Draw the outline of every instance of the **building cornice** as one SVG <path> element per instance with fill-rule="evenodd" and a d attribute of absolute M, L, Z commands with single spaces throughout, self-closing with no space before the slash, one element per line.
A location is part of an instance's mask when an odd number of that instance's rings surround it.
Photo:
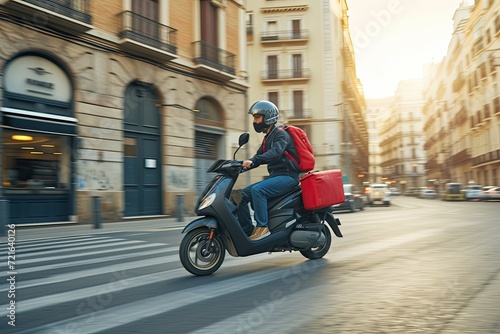
<path fill-rule="evenodd" d="M 271 13 L 284 12 L 303 11 L 307 11 L 308 9 L 308 5 L 302 5 L 300 6 L 290 6 L 276 7 L 272 7 L 262 8 L 261 11 L 263 13 Z"/>

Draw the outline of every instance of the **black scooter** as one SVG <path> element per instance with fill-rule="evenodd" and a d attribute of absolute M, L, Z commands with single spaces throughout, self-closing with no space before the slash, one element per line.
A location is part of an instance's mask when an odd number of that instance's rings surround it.
<path fill-rule="evenodd" d="M 243 161 L 235 159 L 237 151 L 249 141 L 249 133 L 242 133 L 239 138 L 239 147 L 235 152 L 232 160 L 218 160 L 207 171 L 218 173 L 206 187 L 198 200 L 195 211 L 197 215 L 202 217 L 191 222 L 183 229 L 182 233 L 186 233 L 181 242 L 179 251 L 180 261 L 186 270 L 195 275 L 210 275 L 220 268 L 225 258 L 225 251 L 235 257 L 247 256 L 267 252 L 299 251 L 304 256 L 309 259 L 320 259 L 329 251 L 332 237 L 328 225 L 337 237 L 343 237 L 339 228 L 340 223 L 339 219 L 334 217 L 330 207 L 312 211 L 306 210 L 303 205 L 300 185 L 285 195 L 268 200 L 269 218 L 268 226 L 271 232 L 269 236 L 256 241 L 250 240 L 241 227 L 236 216 L 237 206 L 232 197 L 232 189 L 240 173 L 245 171 L 242 165 Z"/>

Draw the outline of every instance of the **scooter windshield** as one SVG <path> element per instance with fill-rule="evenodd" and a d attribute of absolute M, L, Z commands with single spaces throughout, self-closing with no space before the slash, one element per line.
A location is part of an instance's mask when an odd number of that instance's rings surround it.
<path fill-rule="evenodd" d="M 228 162 L 228 160 L 219 159 L 211 165 L 207 172 L 217 172 L 224 164 Z"/>

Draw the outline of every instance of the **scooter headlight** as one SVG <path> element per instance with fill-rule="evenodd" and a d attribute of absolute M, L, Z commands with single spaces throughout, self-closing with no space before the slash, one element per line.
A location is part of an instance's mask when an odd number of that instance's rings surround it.
<path fill-rule="evenodd" d="M 214 201 L 216 197 L 216 195 L 217 194 L 213 193 L 212 194 L 204 198 L 200 204 L 198 208 L 198 210 L 201 210 L 211 205 Z"/>

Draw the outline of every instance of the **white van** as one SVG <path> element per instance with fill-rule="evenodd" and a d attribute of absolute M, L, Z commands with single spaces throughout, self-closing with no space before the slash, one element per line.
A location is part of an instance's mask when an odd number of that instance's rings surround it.
<path fill-rule="evenodd" d="M 390 197 L 391 193 L 387 185 L 385 184 L 371 184 L 370 187 L 365 190 L 365 192 L 367 196 L 369 205 L 384 204 L 382 205 L 390 206 Z"/>

